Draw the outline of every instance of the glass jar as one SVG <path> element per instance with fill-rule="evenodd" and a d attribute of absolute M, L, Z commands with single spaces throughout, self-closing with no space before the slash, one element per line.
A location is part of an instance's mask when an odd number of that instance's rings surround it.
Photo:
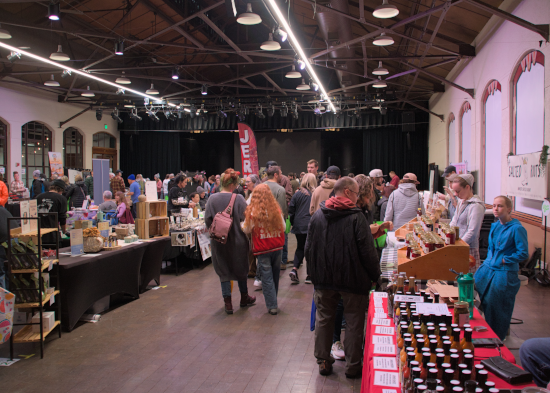
<path fill-rule="evenodd" d="M 469 306 L 468 302 L 460 301 L 454 303 L 454 323 L 461 327 L 469 323 L 470 319 L 469 318 Z"/>

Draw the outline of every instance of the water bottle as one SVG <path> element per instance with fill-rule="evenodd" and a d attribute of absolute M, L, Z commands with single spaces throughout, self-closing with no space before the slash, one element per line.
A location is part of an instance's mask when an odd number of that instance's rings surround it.
<path fill-rule="evenodd" d="M 470 315 L 470 319 L 474 318 L 473 317 L 474 303 L 474 285 L 475 281 L 472 273 L 462 274 L 464 273 L 458 273 L 452 269 L 450 269 L 453 273 L 457 274 L 457 279 L 459 291 L 459 301 L 463 301 L 468 302 L 469 306 Z"/>

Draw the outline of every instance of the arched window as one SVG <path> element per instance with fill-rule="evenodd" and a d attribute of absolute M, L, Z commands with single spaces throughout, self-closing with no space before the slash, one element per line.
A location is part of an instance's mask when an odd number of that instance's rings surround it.
<path fill-rule="evenodd" d="M 48 152 L 51 152 L 52 140 L 52 132 L 43 124 L 35 121 L 24 124 L 22 127 L 22 166 L 25 170 L 25 174 L 21 176 L 22 181 L 29 187 L 33 177 L 33 170 L 40 170 L 46 177 L 50 177 L 50 172 Z"/>
<path fill-rule="evenodd" d="M 470 171 L 471 155 L 471 107 L 469 102 L 465 102 L 461 108 L 460 125 L 461 126 L 460 131 L 459 144 L 460 142 L 459 157 L 460 162 L 464 162 L 468 163 L 467 168 Z"/>
<path fill-rule="evenodd" d="M 7 165 L 7 152 L 8 146 L 7 129 L 7 125 L 0 121 L 0 167 L 4 172 L 4 180 L 8 180 Z"/>
<path fill-rule="evenodd" d="M 482 153 L 484 157 L 482 159 L 482 168 L 484 187 L 484 199 L 485 203 L 492 205 L 495 197 L 501 195 L 502 171 L 503 154 L 502 151 L 502 111 L 501 100 L 502 96 L 500 83 L 497 81 L 492 81 L 486 89 L 483 95 L 484 124 L 484 133 L 482 133 Z M 486 168 L 490 168 L 489 172 Z"/>
<path fill-rule="evenodd" d="M 544 138 L 544 88 L 545 84 L 544 73 L 544 55 L 538 51 L 533 51 L 526 55 L 519 64 L 513 76 L 513 103 L 514 107 L 513 130 L 513 148 L 515 154 L 525 154 L 540 151 L 545 143 Z M 521 212 L 541 217 L 541 201 L 515 197 L 515 210 Z"/>
<path fill-rule="evenodd" d="M 455 121 L 455 117 L 453 113 L 449 114 L 448 133 L 448 143 L 447 150 L 448 160 L 448 165 L 452 164 L 457 162 L 456 145 L 456 138 Z"/>
<path fill-rule="evenodd" d="M 64 162 L 64 166 L 68 168 L 75 168 L 82 169 L 84 168 L 83 161 L 83 137 L 78 130 L 72 127 L 69 127 L 64 131 L 63 136 Z"/>
<path fill-rule="evenodd" d="M 93 135 L 92 157 L 98 159 L 108 159 L 110 162 L 110 167 L 111 171 L 115 171 L 117 168 L 117 159 L 116 138 L 110 134 L 104 132 L 100 132 Z"/>

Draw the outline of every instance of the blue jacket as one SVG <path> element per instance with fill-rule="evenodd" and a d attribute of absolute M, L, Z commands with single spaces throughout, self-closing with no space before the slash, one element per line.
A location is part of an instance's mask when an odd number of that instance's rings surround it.
<path fill-rule="evenodd" d="M 489 245 L 487 257 L 483 264 L 486 264 L 493 269 L 498 270 L 519 271 L 519 263 L 524 261 L 529 257 L 528 250 L 528 244 L 527 233 L 525 229 L 517 219 L 511 219 L 513 220 L 503 225 L 498 221 L 492 224 L 489 237 Z M 504 265 L 502 262 L 504 259 Z"/>

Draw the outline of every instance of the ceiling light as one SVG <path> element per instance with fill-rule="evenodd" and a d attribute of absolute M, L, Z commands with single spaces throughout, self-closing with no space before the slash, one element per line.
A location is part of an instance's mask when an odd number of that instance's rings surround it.
<path fill-rule="evenodd" d="M 22 54 L 27 57 L 47 64 L 67 71 L 92 80 L 117 88 L 125 88 L 122 86 L 108 80 L 99 77 L 88 72 L 69 67 L 65 65 L 40 56 L 34 54 L 25 50 L 12 46 L 0 41 L 0 47 L 4 48 L 13 52 L 17 52 L 16 54 L 16 58 L 20 58 Z M 152 100 L 157 100 L 159 99 L 154 97 L 146 94 L 144 92 L 133 89 L 125 89 L 132 93 L 146 98 Z M 175 106 L 175 104 L 169 103 L 170 106 Z M 11 53 L 9 57 L 7 58 L 11 57 Z"/>
<path fill-rule="evenodd" d="M 375 88 L 386 88 L 388 84 L 379 77 L 379 80 L 374 83 L 373 86 Z"/>
<path fill-rule="evenodd" d="M 58 87 L 60 86 L 59 82 L 55 81 L 54 76 L 52 73 L 51 78 L 51 79 L 45 82 L 44 83 L 45 86 L 54 87 Z"/>
<path fill-rule="evenodd" d="M 64 70 L 61 76 L 63 77 L 61 78 L 66 78 L 70 76 L 71 76 L 71 71 L 69 70 Z"/>
<path fill-rule="evenodd" d="M 399 11 L 396 6 L 388 4 L 388 0 L 383 0 L 383 4 L 376 7 L 374 11 L 373 12 L 373 16 L 377 18 L 384 19 L 392 18 L 398 15 Z"/>
<path fill-rule="evenodd" d="M 389 71 L 385 68 L 382 65 L 382 61 L 379 61 L 379 65 L 378 68 L 374 69 L 372 73 L 374 75 L 385 75 L 389 74 Z"/>
<path fill-rule="evenodd" d="M 115 54 L 118 55 L 123 55 L 124 49 L 124 41 L 118 41 L 116 42 L 115 43 Z"/>
<path fill-rule="evenodd" d="M 302 79 L 302 83 L 296 87 L 296 90 L 302 90 L 302 91 L 306 90 L 310 90 L 310 86 L 306 84 L 305 85 L 305 81 L 306 80 Z"/>
<path fill-rule="evenodd" d="M 126 79 L 125 73 L 126 72 L 122 71 L 122 76 L 117 78 L 116 81 L 116 83 L 123 84 L 131 84 L 131 80 L 127 78 Z"/>
<path fill-rule="evenodd" d="M 288 115 L 288 109 L 286 105 L 286 104 L 283 103 L 283 107 L 281 108 L 280 113 L 281 117 L 285 117 L 285 119 Z"/>
<path fill-rule="evenodd" d="M 222 119 L 226 118 L 227 116 L 227 115 L 223 110 L 223 108 L 221 108 L 216 111 L 216 112 L 219 118 Z"/>
<path fill-rule="evenodd" d="M 11 39 L 12 37 L 9 31 L 0 28 L 0 39 Z M 1 28 L 1 24 L 0 26 Z"/>
<path fill-rule="evenodd" d="M 275 32 L 276 36 L 278 36 L 281 42 L 285 42 L 287 39 L 288 35 L 284 30 L 279 27 L 280 28 L 277 28 Z"/>
<path fill-rule="evenodd" d="M 172 72 L 172 74 L 171 78 L 175 80 L 178 80 L 179 78 L 179 73 L 177 68 L 175 68 Z"/>
<path fill-rule="evenodd" d="M 273 34 L 269 32 L 269 37 L 267 41 L 263 42 L 260 47 L 263 50 L 269 51 L 273 51 L 280 50 L 281 46 L 278 42 L 273 40 Z"/>
<path fill-rule="evenodd" d="M 297 60 L 298 67 L 300 70 L 304 70 L 306 65 L 304 61 L 300 59 Z"/>
<path fill-rule="evenodd" d="M 393 44 L 394 43 L 394 39 L 390 36 L 388 36 L 384 33 L 380 33 L 382 34 L 373 40 L 373 44 L 377 46 L 388 46 Z"/>
<path fill-rule="evenodd" d="M 292 70 L 286 73 L 285 77 L 288 78 L 300 78 L 302 77 L 301 73 L 295 70 L 295 65 L 292 65 Z"/>
<path fill-rule="evenodd" d="M 53 52 L 50 56 L 49 58 L 52 60 L 63 61 L 68 61 L 71 59 L 70 58 L 67 54 L 63 53 L 62 49 L 62 45 L 58 45 L 58 49 L 57 52 Z"/>
<path fill-rule="evenodd" d="M 122 123 L 123 121 L 118 115 L 118 109 L 114 109 L 112 113 L 111 114 L 112 119 L 118 122 L 118 123 Z"/>
<path fill-rule="evenodd" d="M 377 106 L 373 106 L 372 109 L 376 109 L 376 110 L 380 109 L 380 107 L 378 104 Z"/>
<path fill-rule="evenodd" d="M 87 90 L 81 93 L 81 96 L 86 97 L 93 97 L 95 96 L 94 92 L 90 91 L 90 86 L 87 86 Z"/>
<path fill-rule="evenodd" d="M 386 115 L 387 111 L 387 107 L 385 106 L 381 106 L 380 108 L 380 112 L 382 115 Z"/>
<path fill-rule="evenodd" d="M 316 104 L 320 102 L 320 101 L 317 96 L 316 98 L 308 101 L 308 104 Z"/>
<path fill-rule="evenodd" d="M 117 95 L 121 95 L 125 93 L 125 90 L 122 88 L 118 88 L 116 92 Z"/>
<path fill-rule="evenodd" d="M 9 55 L 7 57 L 8 60 L 12 63 L 21 58 L 21 53 L 20 53 L 16 51 L 11 51 Z"/>
<path fill-rule="evenodd" d="M 251 3 L 247 3 L 247 5 L 246 12 L 239 15 L 237 19 L 237 23 L 244 25 L 255 25 L 261 23 L 262 21 L 261 17 L 257 14 L 253 12 Z"/>
<path fill-rule="evenodd" d="M 275 108 L 273 104 L 272 103 L 269 107 L 268 105 L 267 111 L 268 117 L 273 117 L 273 116 L 275 112 Z"/>
<path fill-rule="evenodd" d="M 201 93 L 202 95 L 206 95 L 208 94 L 207 87 L 206 85 L 202 85 L 201 88 Z"/>
<path fill-rule="evenodd" d="M 130 118 L 133 120 L 137 121 L 141 121 L 142 119 L 137 113 L 137 109 L 133 109 L 130 114 Z"/>
<path fill-rule="evenodd" d="M 53 2 L 48 5 L 48 18 L 51 20 L 58 21 L 60 18 L 60 7 L 59 3 L 53 3 Z"/>
<path fill-rule="evenodd" d="M 153 95 L 158 95 L 159 93 L 159 91 L 154 88 L 154 84 L 151 84 L 150 90 L 149 88 L 146 92 L 146 94 Z"/>
<path fill-rule="evenodd" d="M 310 81 L 310 87 L 313 91 L 317 92 L 319 89 L 319 85 L 316 83 L 312 81 Z"/>
<path fill-rule="evenodd" d="M 129 102 L 130 103 L 125 103 L 124 106 L 126 108 L 135 108 L 135 105 L 133 103 Z"/>
<path fill-rule="evenodd" d="M 102 119 L 102 110 L 103 109 L 100 108 L 96 109 L 96 119 L 97 121 L 101 121 Z"/>

